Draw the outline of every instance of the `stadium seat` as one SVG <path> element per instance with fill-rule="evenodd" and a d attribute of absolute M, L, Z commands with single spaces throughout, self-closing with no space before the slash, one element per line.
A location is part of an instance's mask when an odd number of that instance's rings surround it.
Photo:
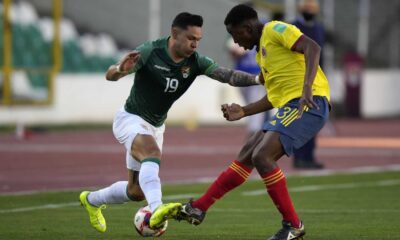
<path fill-rule="evenodd" d="M 48 86 L 48 77 L 49 77 L 47 73 L 46 74 L 40 73 L 28 73 L 28 76 L 32 87 L 35 88 L 47 88 Z"/>
<path fill-rule="evenodd" d="M 12 4 L 11 8 L 12 36 L 12 63 L 15 68 L 47 68 L 52 66 L 52 42 L 54 37 L 53 24 L 53 20 L 47 17 L 39 18 L 37 12 L 30 2 L 20 1 Z M 87 34 L 80 37 L 73 22 L 69 19 L 63 18 L 60 25 L 60 29 L 62 45 L 62 72 L 66 72 L 70 73 L 77 72 L 104 72 L 112 63 L 116 62 L 118 49 L 112 37 L 106 34 L 92 35 Z M 3 55 L 3 28 L 1 20 L 0 27 L 0 66 L 4 64 Z M 37 82 L 44 82 L 37 77 L 28 76 L 34 85 L 44 85 Z"/>
<path fill-rule="evenodd" d="M 41 80 L 35 79 L 34 81 L 39 83 L 35 85 L 32 85 L 32 79 L 30 79 L 26 73 L 22 71 L 18 71 L 13 73 L 11 82 L 12 86 L 11 86 L 13 91 L 12 94 L 15 99 L 30 99 L 41 100 L 46 99 L 47 95 L 47 91 L 45 87 L 43 87 L 44 85 L 45 79 L 44 80 L 43 76 Z M 47 84 L 47 80 L 46 82 L 45 84 Z"/>

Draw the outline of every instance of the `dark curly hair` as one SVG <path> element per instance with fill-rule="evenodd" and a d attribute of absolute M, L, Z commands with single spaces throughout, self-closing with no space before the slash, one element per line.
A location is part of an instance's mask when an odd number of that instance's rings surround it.
<path fill-rule="evenodd" d="M 232 8 L 227 15 L 224 22 L 225 26 L 229 25 L 236 26 L 242 23 L 247 20 L 252 19 L 258 19 L 258 15 L 256 11 L 252 8 L 251 7 L 244 4 L 239 4 Z"/>

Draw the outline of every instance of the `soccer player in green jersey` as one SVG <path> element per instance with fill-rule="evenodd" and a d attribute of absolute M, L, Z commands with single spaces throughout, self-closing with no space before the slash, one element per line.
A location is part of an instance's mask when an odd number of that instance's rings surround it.
<path fill-rule="evenodd" d="M 149 224 L 151 228 L 160 228 L 166 220 L 174 217 L 181 209 L 182 205 L 178 203 L 163 204 L 159 169 L 163 139 L 164 125 L 169 110 L 172 105 L 190 86 L 197 76 L 204 74 L 215 80 L 235 86 L 247 86 L 259 84 L 258 76 L 253 75 L 220 67 L 210 58 L 198 54 L 196 50 L 202 37 L 202 28 L 203 20 L 201 16 L 184 12 L 177 15 L 172 24 L 170 36 L 142 44 L 134 51 L 128 54 L 117 64 L 110 66 L 106 74 L 107 81 L 116 81 L 129 74 L 135 73 L 135 80 L 129 96 L 123 108 L 118 111 L 113 122 L 113 132 L 118 141 L 126 147 L 126 160 L 129 177 L 128 181 L 119 181 L 108 187 L 93 192 L 85 191 L 80 194 L 80 202 L 88 211 L 91 224 L 97 231 L 106 232 L 106 223 L 101 211 L 108 204 L 117 204 L 132 201 L 141 201 L 146 199 L 152 212 Z"/>

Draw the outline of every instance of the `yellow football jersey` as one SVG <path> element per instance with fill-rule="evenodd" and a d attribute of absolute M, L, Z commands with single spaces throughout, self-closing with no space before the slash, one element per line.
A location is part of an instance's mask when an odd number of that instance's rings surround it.
<path fill-rule="evenodd" d="M 265 87 L 267 91 L 269 100 L 274 107 L 281 107 L 291 100 L 302 96 L 303 87 L 305 72 L 305 64 L 304 55 L 300 53 L 291 50 L 292 48 L 301 37 L 303 35 L 299 29 L 293 25 L 278 21 L 272 21 L 265 24 L 260 41 L 260 46 L 256 56 L 256 60 L 260 67 L 265 81 Z M 328 80 L 319 66 L 312 88 L 314 96 L 324 96 L 330 101 L 330 93 Z"/>

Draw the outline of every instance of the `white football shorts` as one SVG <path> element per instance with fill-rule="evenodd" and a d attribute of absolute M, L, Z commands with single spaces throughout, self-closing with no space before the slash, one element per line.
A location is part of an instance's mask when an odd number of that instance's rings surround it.
<path fill-rule="evenodd" d="M 156 141 L 161 152 L 162 150 L 163 140 L 163 136 L 165 129 L 165 124 L 159 127 L 155 127 L 137 115 L 126 112 L 124 108 L 121 108 L 116 114 L 113 123 L 113 132 L 115 137 L 119 142 L 125 146 L 126 152 L 126 164 L 128 169 L 135 171 L 139 171 L 141 165 L 139 161 L 133 158 L 131 151 L 131 146 L 137 134 L 149 135 L 153 136 Z"/>

